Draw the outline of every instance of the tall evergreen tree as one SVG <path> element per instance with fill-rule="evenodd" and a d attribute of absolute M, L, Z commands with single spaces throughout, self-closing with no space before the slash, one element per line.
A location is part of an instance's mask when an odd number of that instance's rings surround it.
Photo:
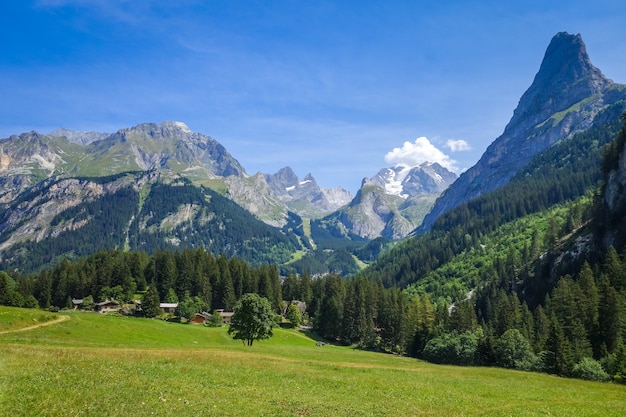
<path fill-rule="evenodd" d="M 220 306 L 228 311 L 232 310 L 236 302 L 235 292 L 230 271 L 229 260 L 222 254 L 217 260 L 217 266 L 219 270 L 220 278 L 219 285 L 217 288 L 218 298 L 218 306 Z"/>
<path fill-rule="evenodd" d="M 325 337 L 329 339 L 336 340 L 340 338 L 342 334 L 342 326 L 344 310 L 344 301 L 345 293 L 344 282 L 342 278 L 336 275 L 329 275 L 324 280 L 324 288 L 318 317 L 316 323 L 317 330 Z"/>
<path fill-rule="evenodd" d="M 573 361 L 570 346 L 555 315 L 550 316 L 550 331 L 546 342 L 544 356 L 544 369 L 546 372 L 562 376 L 567 376 L 573 367 Z"/>
<path fill-rule="evenodd" d="M 148 288 L 142 299 L 142 310 L 145 316 L 146 317 L 151 318 L 156 317 L 162 314 L 162 311 L 160 307 L 160 298 L 155 284 L 153 282 Z"/>
<path fill-rule="evenodd" d="M 621 335 L 621 328 L 620 305 L 617 291 L 610 284 L 609 278 L 605 274 L 601 274 L 599 286 L 599 290 L 598 325 L 600 338 L 608 352 L 600 352 L 602 356 L 608 353 L 614 352 L 618 345 Z"/>
<path fill-rule="evenodd" d="M 583 323 L 589 337 L 593 337 L 597 333 L 598 319 L 599 293 L 595 281 L 594 275 L 589 263 L 585 261 L 578 276 L 578 281 L 581 292 L 581 295 L 578 301 L 579 310 L 581 314 Z"/>
<path fill-rule="evenodd" d="M 622 263 L 617 252 L 613 246 L 610 246 L 607 251 L 603 267 L 603 273 L 607 276 L 612 287 L 619 292 L 621 290 L 626 288 L 626 272 L 623 267 Z"/>

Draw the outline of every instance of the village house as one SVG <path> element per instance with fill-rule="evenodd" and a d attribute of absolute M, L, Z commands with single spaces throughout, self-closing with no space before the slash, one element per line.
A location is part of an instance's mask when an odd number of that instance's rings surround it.
<path fill-rule="evenodd" d="M 211 316 L 210 314 L 206 312 L 201 312 L 203 313 L 196 313 L 194 317 L 192 318 L 191 323 L 194 324 L 206 324 L 209 320 Z"/>
<path fill-rule="evenodd" d="M 230 325 L 231 323 L 232 318 L 234 314 L 234 312 L 229 312 L 225 311 L 222 309 L 217 309 L 216 311 L 219 313 L 222 319 L 222 324 L 225 325 Z"/>
<path fill-rule="evenodd" d="M 192 324 L 205 324 L 211 320 L 212 314 L 205 312 L 200 313 L 196 313 L 194 317 L 191 321 Z M 218 309 L 217 312 L 221 316 L 222 325 L 227 325 L 231 324 L 231 322 L 234 312 L 227 312 L 222 309 Z"/>
<path fill-rule="evenodd" d="M 178 307 L 178 303 L 160 303 L 160 308 L 166 313 L 174 313 L 177 307 Z"/>
<path fill-rule="evenodd" d="M 118 301 L 114 300 L 107 300 L 96 304 L 96 309 L 99 313 L 103 314 L 114 311 L 118 311 L 121 307 L 120 303 Z"/>

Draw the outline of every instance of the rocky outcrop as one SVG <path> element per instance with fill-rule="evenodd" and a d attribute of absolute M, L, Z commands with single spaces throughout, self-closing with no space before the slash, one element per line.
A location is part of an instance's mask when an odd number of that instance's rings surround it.
<path fill-rule="evenodd" d="M 285 225 L 287 221 L 288 210 L 285 204 L 274 197 L 270 187 L 266 180 L 265 175 L 261 173 L 257 173 L 256 175 L 247 177 L 231 176 L 224 179 L 227 187 L 226 196 L 267 224 L 277 227 L 281 227 Z"/>
<path fill-rule="evenodd" d="M 327 189 L 319 186 L 316 181 L 310 173 L 306 175 L 304 179 L 300 180 L 290 167 L 284 167 L 274 174 L 265 174 L 265 178 L 270 188 L 273 195 L 287 206 L 289 210 L 301 216 L 316 218 L 328 214 L 349 203 L 352 198 L 352 194 L 348 191 L 340 187 L 332 189 Z"/>
<path fill-rule="evenodd" d="M 601 232 L 600 240 L 605 249 L 611 246 L 618 248 L 626 246 L 626 118 L 624 118 L 624 127 L 616 141 L 613 144 L 609 153 L 610 163 L 605 160 L 605 164 L 609 164 L 610 170 L 605 178 L 605 185 L 603 189 L 603 210 L 594 221 L 601 226 L 597 228 Z"/>
<path fill-rule="evenodd" d="M 522 96 L 512 118 L 501 135 L 487 149 L 477 164 L 462 174 L 456 182 L 444 192 L 418 229 L 418 233 L 427 232 L 440 215 L 461 204 L 504 185 L 537 154 L 543 151 L 555 143 L 592 126 L 595 117 L 603 108 L 626 97 L 626 88 L 604 77 L 600 70 L 592 65 L 581 37 L 563 32 L 557 34 L 550 42 L 539 70 L 529 88 Z"/>

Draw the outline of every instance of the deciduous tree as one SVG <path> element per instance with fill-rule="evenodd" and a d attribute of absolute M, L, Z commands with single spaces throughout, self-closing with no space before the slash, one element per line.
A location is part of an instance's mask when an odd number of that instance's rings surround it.
<path fill-rule="evenodd" d="M 273 334 L 272 328 L 277 326 L 276 320 L 270 303 L 267 299 L 256 294 L 249 293 L 243 295 L 240 300 L 236 303 L 228 334 L 232 334 L 234 339 L 240 339 L 250 347 L 255 340 L 261 340 L 270 338 Z"/>

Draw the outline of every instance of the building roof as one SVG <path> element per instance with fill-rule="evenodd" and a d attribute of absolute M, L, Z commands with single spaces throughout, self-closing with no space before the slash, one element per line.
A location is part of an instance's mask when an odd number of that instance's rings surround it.
<path fill-rule="evenodd" d="M 159 304 L 160 308 L 176 308 L 178 307 L 178 303 L 161 303 Z"/>
<path fill-rule="evenodd" d="M 119 307 L 120 303 L 118 301 L 114 300 L 107 300 L 96 304 L 96 306 L 114 305 L 118 305 Z"/>

